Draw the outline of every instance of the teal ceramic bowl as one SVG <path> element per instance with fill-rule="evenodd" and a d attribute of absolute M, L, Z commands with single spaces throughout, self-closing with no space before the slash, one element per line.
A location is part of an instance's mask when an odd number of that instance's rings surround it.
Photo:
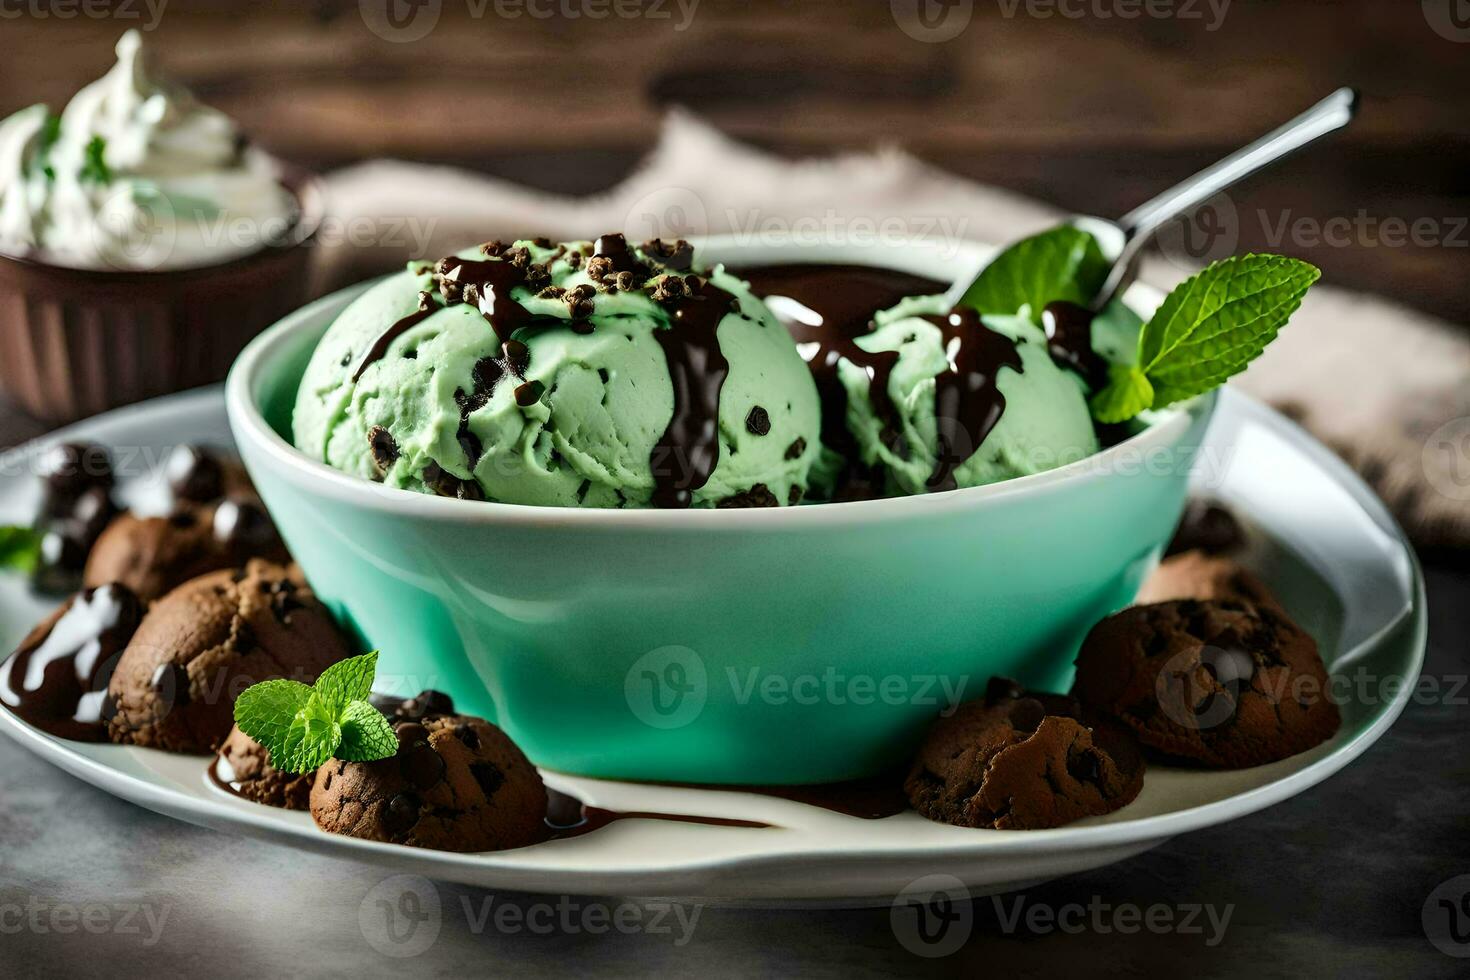
<path fill-rule="evenodd" d="M 1094 622 L 1129 602 L 1160 554 L 1183 508 L 1189 471 L 1213 406 L 1213 396 L 1161 414 L 1143 433 L 1094 457 L 1032 478 L 920 497 L 775 509 L 621 512 L 514 506 L 424 496 L 349 477 L 301 455 L 290 444 L 290 414 L 298 381 L 317 340 L 360 286 L 305 307 L 260 336 L 242 353 L 227 382 L 228 414 L 245 464 L 315 590 L 380 653 L 379 685 L 408 693 L 430 686 L 450 692 L 462 710 L 495 719 L 542 767 L 601 777 L 710 783 L 783 784 L 835 781 L 875 774 L 903 762 L 930 720 L 960 701 L 982 696 L 987 679 L 998 674 L 1055 691 L 1069 687 L 1075 650 Z M 704 255 L 736 264 L 843 261 L 895 267 L 948 279 L 976 261 L 976 248 L 828 248 L 753 246 L 711 239 Z M 1158 298 L 1135 292 L 1129 300 L 1144 313 Z"/>

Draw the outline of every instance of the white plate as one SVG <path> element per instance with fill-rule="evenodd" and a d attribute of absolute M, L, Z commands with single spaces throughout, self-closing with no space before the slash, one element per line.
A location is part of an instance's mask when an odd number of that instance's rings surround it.
<path fill-rule="evenodd" d="M 47 761 L 113 794 L 178 819 L 409 872 L 495 888 L 564 894 L 600 894 L 762 904 L 874 902 L 892 897 L 923 876 L 943 872 L 978 895 L 1115 863 L 1180 834 L 1232 820 L 1303 792 L 1349 763 L 1384 733 L 1401 711 L 1423 662 L 1426 623 L 1422 583 L 1413 553 L 1384 508 L 1347 467 L 1285 419 L 1240 394 L 1226 392 L 1196 475 L 1202 491 L 1223 499 L 1248 520 L 1253 535 L 1249 559 L 1321 644 L 1334 676 L 1349 682 L 1339 735 L 1313 751 L 1265 767 L 1220 773 L 1153 766 L 1138 800 L 1118 813 L 1043 832 L 976 831 L 931 823 L 911 812 L 879 820 L 864 820 L 793 802 L 748 794 L 609 782 L 548 774 L 548 781 L 608 809 L 694 814 L 765 822 L 772 830 L 630 819 L 585 836 L 508 852 L 469 855 L 428 851 L 331 835 L 317 831 L 308 815 L 269 808 L 233 798 L 207 783 L 204 760 L 129 747 L 65 742 L 37 732 L 0 709 L 0 729 Z M 52 438 L 89 439 L 117 448 L 127 496 L 138 507 L 161 502 L 157 465 L 167 447 L 186 442 L 230 445 L 221 393 L 208 389 L 158 400 L 83 422 Z M 38 490 L 30 473 L 35 444 L 0 457 L 0 523 L 25 522 L 34 511 Z M 11 649 L 48 607 L 12 576 L 0 578 L 0 648 Z"/>

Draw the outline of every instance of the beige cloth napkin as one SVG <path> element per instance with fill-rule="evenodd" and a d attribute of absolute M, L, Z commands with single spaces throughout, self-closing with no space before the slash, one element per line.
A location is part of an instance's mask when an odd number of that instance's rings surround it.
<path fill-rule="evenodd" d="M 943 245 L 959 238 L 1002 243 L 1042 229 L 1064 216 L 1053 208 L 1006 191 L 961 180 L 894 149 L 791 162 L 740 144 L 685 113 L 670 114 L 655 148 L 634 174 L 610 191 L 584 199 L 555 196 L 463 171 L 392 161 L 369 162 L 337 172 L 328 179 L 329 224 L 318 271 L 321 288 L 335 287 L 416 259 L 432 259 L 479 241 L 522 237 L 583 238 L 616 228 L 635 238 L 733 232 L 810 242 L 920 239 Z M 1317 287 L 1289 328 L 1236 384 L 1282 408 L 1359 468 L 1423 546 L 1470 546 L 1470 339 L 1440 321 L 1376 297 L 1331 287 Z M 1167 290 L 1190 271 L 1178 262 L 1157 257 L 1144 262 L 1140 279 Z"/>

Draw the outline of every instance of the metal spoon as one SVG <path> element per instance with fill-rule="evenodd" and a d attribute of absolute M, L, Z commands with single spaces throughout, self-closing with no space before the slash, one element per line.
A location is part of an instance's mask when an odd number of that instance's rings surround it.
<path fill-rule="evenodd" d="M 1160 228 L 1179 215 L 1189 213 L 1219 193 L 1320 138 L 1346 126 L 1354 117 L 1358 104 L 1357 90 L 1344 87 L 1272 132 L 1178 184 L 1115 221 L 1091 216 L 1076 216 L 1068 223 L 1092 234 L 1112 266 L 1104 285 L 1089 305 L 1094 311 L 1106 305 L 1126 282 L 1138 253 Z M 989 262 L 989 258 L 966 277 L 956 281 L 944 297 L 949 305 L 954 307 Z"/>

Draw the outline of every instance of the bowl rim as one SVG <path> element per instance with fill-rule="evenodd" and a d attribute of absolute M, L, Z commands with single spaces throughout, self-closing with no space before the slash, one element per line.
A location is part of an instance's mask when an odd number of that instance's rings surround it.
<path fill-rule="evenodd" d="M 266 242 L 253 250 L 225 261 L 170 269 L 131 269 L 78 267 L 50 262 L 34 255 L 20 255 L 0 250 L 0 266 L 9 266 L 20 272 L 71 281 L 144 287 L 162 284 L 172 286 L 185 281 L 195 281 L 233 273 L 241 269 L 279 258 L 310 245 L 316 238 L 326 220 L 326 190 L 322 179 L 308 170 L 277 162 L 280 169 L 278 181 L 292 196 L 297 205 L 297 210 L 281 241 Z"/>
<path fill-rule="evenodd" d="M 1164 410 L 1144 431 L 1092 455 L 1043 472 L 986 485 L 920 495 L 770 508 L 607 509 L 562 507 L 465 500 L 427 495 L 368 481 L 312 459 L 291 445 L 267 422 L 254 396 L 262 370 L 283 346 L 301 332 L 327 329 L 329 319 L 356 297 L 389 276 L 382 276 L 339 289 L 298 309 L 254 338 L 237 358 L 224 385 L 227 413 L 236 441 L 269 457 L 273 472 L 291 482 L 347 504 L 408 518 L 451 521 L 469 525 L 664 530 L 740 531 L 865 524 L 876 520 L 923 519 L 992 507 L 1021 497 L 1040 496 L 1087 486 L 1120 471 L 1119 463 L 1132 455 L 1142 462 L 1151 454 L 1172 449 L 1197 421 L 1212 415 L 1220 389 Z M 748 248 L 757 255 L 803 256 L 812 263 L 840 260 L 854 264 L 884 265 L 882 247 L 813 250 L 800 245 Z M 696 241 L 696 247 L 747 249 L 736 236 L 707 236 Z M 1156 306 L 1163 294 L 1137 283 L 1128 292 L 1142 306 Z M 967 257 L 977 257 L 995 246 L 965 241 L 957 250 Z"/>

